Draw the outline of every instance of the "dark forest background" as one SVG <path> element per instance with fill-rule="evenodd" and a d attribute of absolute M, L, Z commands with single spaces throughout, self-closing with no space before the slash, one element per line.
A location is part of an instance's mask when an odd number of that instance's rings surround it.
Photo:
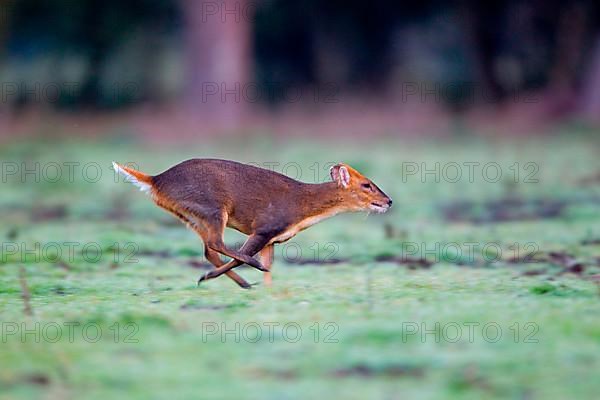
<path fill-rule="evenodd" d="M 517 114 L 535 115 L 539 120 L 577 117 L 594 122 L 600 114 L 600 7 L 595 1 L 440 1 L 426 2 L 313 0 L 299 1 L 269 0 L 206 1 L 177 0 L 2 0 L 0 27 L 0 79 L 2 83 L 2 117 L 13 117 L 32 109 L 63 113 L 102 112 L 168 107 L 217 120 L 240 120 L 258 107 L 266 113 L 279 113 L 292 103 L 320 112 L 331 104 L 344 103 L 351 111 L 369 104 L 378 109 L 389 107 L 392 113 L 413 103 L 456 115 L 481 107 L 492 108 L 511 106 Z M 217 86 L 224 97 L 212 94 Z M 299 100 L 298 92 L 311 94 Z M 527 103 L 535 103 L 533 114 Z"/>

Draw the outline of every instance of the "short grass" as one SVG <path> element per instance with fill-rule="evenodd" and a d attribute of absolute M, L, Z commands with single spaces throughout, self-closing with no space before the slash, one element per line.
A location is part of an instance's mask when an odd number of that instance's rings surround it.
<path fill-rule="evenodd" d="M 473 399 L 490 398 L 538 399 L 597 398 L 600 363 L 600 212 L 600 140 L 573 130 L 551 138 L 492 141 L 472 138 L 434 141 L 383 139 L 374 143 L 341 144 L 337 141 L 228 140 L 183 146 L 145 145 L 132 140 L 70 141 L 60 139 L 44 142 L 22 141 L 4 145 L 0 151 L 2 162 L 0 300 L 1 334 L 0 398 L 225 398 L 293 399 L 322 397 L 355 398 Z M 152 174 L 189 157 L 219 157 L 257 163 L 308 181 L 325 181 L 329 163 L 344 160 L 364 172 L 394 198 L 394 209 L 386 215 L 341 215 L 304 232 L 276 250 L 273 288 L 258 286 L 246 292 L 224 277 L 195 287 L 205 267 L 200 241 L 128 184 L 114 179 L 109 161 L 132 162 Z M 242 267 L 238 271 L 252 282 L 261 282 L 260 272 Z M 230 231 L 225 238 L 234 245 L 244 238 Z M 26 284 L 31 300 L 24 300 L 22 286 Z M 456 164 L 463 175 L 456 180 Z M 63 176 L 55 180 L 57 165 Z M 24 313 L 28 303 L 33 315 Z"/>

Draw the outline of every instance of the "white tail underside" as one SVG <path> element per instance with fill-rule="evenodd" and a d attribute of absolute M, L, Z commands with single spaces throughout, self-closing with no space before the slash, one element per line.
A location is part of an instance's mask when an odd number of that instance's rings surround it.
<path fill-rule="evenodd" d="M 148 193 L 150 193 L 151 187 L 150 185 L 144 182 L 140 182 L 137 178 L 123 169 L 120 165 L 115 162 L 112 162 L 113 167 L 116 172 L 122 175 L 126 178 L 126 180 L 132 183 L 137 187 L 143 192 Z"/>

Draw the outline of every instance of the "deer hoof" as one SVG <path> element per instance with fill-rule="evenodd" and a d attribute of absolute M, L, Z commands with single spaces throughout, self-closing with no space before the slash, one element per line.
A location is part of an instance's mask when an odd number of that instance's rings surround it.
<path fill-rule="evenodd" d="M 197 287 L 199 287 L 201 282 L 205 280 L 209 279 L 209 272 L 206 273 L 200 277 L 198 281 L 197 282 Z"/>

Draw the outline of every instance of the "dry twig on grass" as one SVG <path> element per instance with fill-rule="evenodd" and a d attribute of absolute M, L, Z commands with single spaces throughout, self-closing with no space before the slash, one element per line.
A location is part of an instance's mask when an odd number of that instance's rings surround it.
<path fill-rule="evenodd" d="M 30 301 L 31 299 L 31 294 L 28 287 L 26 279 L 26 272 L 24 267 L 20 265 L 19 274 L 19 279 L 21 287 L 22 298 L 24 305 L 24 314 L 28 316 L 32 316 L 33 312 Z"/>

